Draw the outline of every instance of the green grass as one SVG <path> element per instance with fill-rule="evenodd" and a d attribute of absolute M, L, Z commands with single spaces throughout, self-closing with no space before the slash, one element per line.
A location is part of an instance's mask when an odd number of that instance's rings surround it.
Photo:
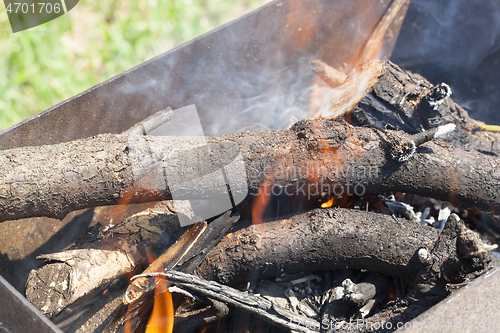
<path fill-rule="evenodd" d="M 156 56 L 178 45 L 242 15 L 270 1 L 268 0 L 129 0 L 125 1 L 111 0 L 80 0 L 79 4 L 67 14 L 52 21 L 25 31 L 12 34 L 3 2 L 0 6 L 0 129 L 6 128 L 24 119 L 95 85 L 119 73 Z"/>

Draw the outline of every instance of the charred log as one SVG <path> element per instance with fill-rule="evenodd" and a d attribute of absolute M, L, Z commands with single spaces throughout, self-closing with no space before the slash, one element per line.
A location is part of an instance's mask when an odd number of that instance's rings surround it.
<path fill-rule="evenodd" d="M 420 269 L 421 265 L 416 254 L 419 248 L 432 248 L 440 232 L 434 228 L 420 225 L 407 220 L 370 212 L 344 209 L 318 209 L 307 213 L 296 215 L 288 219 L 251 226 L 227 235 L 201 265 L 197 274 L 208 280 L 213 280 L 232 285 L 258 277 L 280 276 L 284 271 L 288 274 L 299 272 L 348 268 L 355 269 L 364 269 L 407 278 L 414 278 Z"/>
<path fill-rule="evenodd" d="M 311 212 L 311 230 L 323 235 L 348 233 L 350 228 L 351 234 L 328 242 L 309 238 L 307 231 L 293 233 L 290 229 L 295 225 L 297 229 L 308 228 L 293 221 L 279 221 L 260 226 L 255 234 L 249 236 L 249 230 L 256 231 L 254 227 L 248 228 L 227 237 L 222 241 L 223 248 L 215 248 L 216 256 L 223 250 L 233 259 L 229 265 L 224 266 L 218 261 L 214 270 L 227 268 L 232 264 L 243 263 L 236 268 L 242 270 L 243 266 L 259 269 L 264 266 L 268 269 L 278 265 L 282 267 L 279 247 L 283 248 L 283 239 L 289 239 L 289 249 L 286 245 L 288 257 L 287 273 L 294 272 L 290 267 L 296 263 L 302 271 L 316 270 L 317 266 L 312 259 L 306 268 L 291 253 L 295 251 L 298 256 L 307 256 L 300 247 L 307 247 L 310 252 L 316 252 L 318 243 L 323 248 L 337 252 L 334 247 L 336 242 L 351 246 L 351 252 L 363 257 L 363 244 L 370 244 L 369 238 L 383 239 L 381 235 L 390 231 L 379 224 L 368 223 L 375 230 L 371 234 L 366 225 L 357 223 L 364 218 L 358 216 L 355 224 L 347 227 L 334 222 L 329 232 L 324 232 L 325 225 L 332 222 L 331 218 L 318 223 L 319 211 Z M 483 248 L 478 235 L 466 228 L 456 215 L 452 214 L 445 228 L 433 242 L 415 251 L 414 256 L 420 269 L 414 276 L 405 275 L 411 279 L 416 278 L 413 292 L 401 303 L 403 307 L 415 310 L 424 309 L 441 300 L 449 294 L 448 286 L 453 283 L 466 281 L 482 274 L 498 263 L 498 259 L 493 259 Z M 276 326 L 302 332 L 311 332 L 320 330 L 320 322 L 294 313 L 284 308 L 273 301 L 260 295 L 237 290 L 213 281 L 207 281 L 194 276 L 166 269 L 164 272 L 144 274 L 139 277 L 151 279 L 158 275 L 167 277 L 169 282 L 193 293 L 221 301 L 228 305 L 253 314 Z M 354 284 L 348 278 L 342 283 L 343 299 L 354 304 L 362 311 L 370 312 L 364 305 L 372 305 L 378 282 Z M 410 226 L 414 223 L 395 220 L 388 218 L 395 229 L 407 229 L 406 238 L 415 239 L 396 244 L 398 250 L 404 253 L 408 245 L 418 239 L 418 231 Z M 249 244 L 257 259 L 252 262 L 247 261 L 249 254 L 244 245 Z M 321 323 L 330 323 L 343 319 L 338 317 L 330 318 L 326 316 Z M 399 314 L 387 312 L 384 320 L 393 320 Z M 340 214 L 348 212 L 347 210 L 327 210 L 322 212 Z M 372 271 L 377 271 L 372 266 L 365 264 L 371 260 L 365 255 L 364 267 L 368 267 Z M 266 276 L 265 268 L 255 273 L 261 278 Z M 326 308 L 339 300 L 341 296 L 331 298 L 333 303 L 325 303 Z M 403 236 L 402 232 L 385 237 L 395 239 Z M 359 268 L 354 259 L 348 268 Z M 314 259 L 329 264 L 328 259 L 324 257 Z M 327 268 L 336 269 L 342 267 L 333 263 Z M 344 224 L 354 216 L 343 216 Z M 271 255 L 261 256 L 267 247 Z M 381 259 L 373 259 L 379 262 L 379 266 L 384 266 Z M 252 243 L 250 237 L 261 238 Z M 424 232 L 432 229 L 420 226 Z M 337 253 L 338 257 L 343 258 L 342 254 Z M 202 264 L 201 273 L 205 272 Z M 207 279 L 215 277 L 207 275 Z M 258 265 L 258 260 L 264 264 Z M 372 248 L 373 253 L 378 252 Z M 362 236 L 369 233 L 368 237 Z M 376 315 L 375 320 L 380 320 Z"/>
<path fill-rule="evenodd" d="M 465 227 L 455 214 L 451 215 L 445 228 L 441 234 L 435 228 L 424 226 L 410 221 L 376 213 L 344 209 L 319 209 L 311 212 L 294 216 L 289 219 L 251 226 L 227 235 L 201 265 L 197 274 L 208 280 L 213 280 L 228 284 L 235 284 L 258 277 L 278 276 L 284 272 L 291 273 L 347 268 L 368 270 L 413 280 L 424 266 L 433 265 L 433 269 L 440 274 L 439 278 L 446 283 L 463 279 L 466 274 L 483 270 L 485 265 L 492 259 L 486 252 L 478 235 Z"/>
<path fill-rule="evenodd" d="M 298 123 L 289 130 L 270 132 L 253 135 L 242 134 L 208 138 L 207 149 L 187 149 L 194 144 L 189 138 L 165 137 L 144 137 L 145 144 L 134 154 L 151 157 L 142 161 L 144 172 L 141 179 L 134 175 L 134 163 L 130 157 L 130 137 L 125 135 L 102 135 L 93 138 L 51 146 L 21 148 L 2 152 L 0 156 L 1 173 L 0 178 L 0 219 L 5 220 L 40 215 L 60 217 L 75 209 L 117 203 L 120 197 L 127 196 L 131 202 L 171 199 L 170 187 L 149 188 L 144 179 L 153 174 L 162 174 L 165 167 L 183 170 L 210 163 L 209 159 L 218 161 L 218 168 L 229 165 L 241 151 L 248 187 L 235 189 L 233 195 L 243 195 L 248 191 L 252 195 L 260 194 L 262 184 L 267 184 L 269 193 L 283 193 L 311 198 L 326 193 L 334 195 L 341 191 L 379 193 L 387 190 L 413 193 L 449 201 L 458 206 L 498 212 L 500 208 L 500 170 L 496 157 L 451 146 L 443 142 L 427 142 L 403 163 L 391 158 L 391 146 L 380 131 L 369 128 L 358 128 L 328 120 L 306 120 Z M 221 187 L 208 181 L 190 182 L 188 177 L 176 187 L 184 196 L 175 199 L 205 199 L 226 193 L 219 193 Z M 228 174 L 235 174 L 238 179 L 246 179 L 241 167 L 228 166 Z M 165 158 L 169 154 L 174 155 L 183 147 L 187 148 L 182 153 L 189 154 L 189 158 Z M 213 165 L 199 172 L 206 175 L 211 173 Z M 394 133 L 394 137 L 405 137 L 402 133 Z M 150 154 L 151 150 L 165 154 Z"/>
<path fill-rule="evenodd" d="M 400 130 L 410 134 L 414 134 L 449 123 L 457 124 L 457 130 L 447 135 L 446 142 L 469 151 L 473 150 L 496 156 L 500 156 L 500 132 L 483 132 L 490 129 L 494 130 L 494 126 L 484 126 L 484 124 L 469 117 L 467 111 L 449 97 L 452 93 L 451 88 L 445 83 L 441 83 L 435 86 L 419 74 L 409 72 L 402 69 L 390 62 L 386 62 L 383 73 L 367 95 L 360 101 L 346 117 L 348 121 L 356 125 L 365 125 Z"/>
<path fill-rule="evenodd" d="M 498 266 L 499 262 L 498 258 L 485 253 L 478 235 L 465 227 L 463 223 L 456 215 L 452 214 L 448 220 L 444 230 L 440 235 L 433 248 L 428 251 L 419 251 L 419 256 L 423 265 L 416 278 L 411 291 L 407 297 L 396 302 L 369 318 L 369 325 L 358 325 L 354 331 L 359 333 L 371 332 L 373 327 L 397 327 L 398 323 L 410 321 L 446 297 L 453 291 L 466 285 L 481 274 Z M 341 327 L 335 332 L 354 332 L 348 327 Z"/>

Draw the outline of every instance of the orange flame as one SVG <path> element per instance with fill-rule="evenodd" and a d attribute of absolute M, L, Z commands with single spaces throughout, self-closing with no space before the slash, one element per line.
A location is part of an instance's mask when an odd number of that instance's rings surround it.
<path fill-rule="evenodd" d="M 270 200 L 273 180 L 269 175 L 260 186 L 259 190 L 259 194 L 253 202 L 251 211 L 252 217 L 252 224 L 261 224 L 263 221 L 264 215 Z"/>
<path fill-rule="evenodd" d="M 206 332 L 209 326 L 210 325 L 207 325 L 205 326 L 201 329 L 199 333 L 203 333 Z"/>
<path fill-rule="evenodd" d="M 155 286 L 153 310 L 150 317 L 146 328 L 145 333 L 170 333 L 173 331 L 174 317 L 174 309 L 171 292 L 168 289 L 166 277 L 155 277 L 156 284 Z"/>
<path fill-rule="evenodd" d="M 332 198 L 326 202 L 322 204 L 321 203 L 321 208 L 327 208 L 332 207 L 332 206 L 334 202 L 334 198 Z"/>
<path fill-rule="evenodd" d="M 384 55 L 384 40 L 390 29 L 392 24 L 400 25 L 402 17 L 405 15 L 409 0 L 393 0 L 371 33 L 365 44 L 354 54 L 350 60 L 346 62 L 342 69 L 331 69 L 347 75 L 347 79 L 339 85 L 334 87 L 329 87 L 316 75 L 313 82 L 313 88 L 311 92 L 311 116 L 315 118 L 319 116 L 337 118 L 353 108 L 371 88 L 380 72 L 380 66 L 372 60 L 380 60 Z M 354 12 L 363 11 L 360 15 L 370 15 L 364 11 L 372 7 L 368 5 L 364 8 L 360 8 Z M 321 106 L 329 100 L 330 110 L 323 110 Z M 385 49 L 385 54 L 389 51 Z"/>

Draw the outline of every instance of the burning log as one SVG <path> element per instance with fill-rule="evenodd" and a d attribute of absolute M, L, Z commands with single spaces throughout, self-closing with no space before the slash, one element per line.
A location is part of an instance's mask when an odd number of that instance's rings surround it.
<path fill-rule="evenodd" d="M 233 157 L 238 151 L 242 152 L 250 195 L 259 195 L 262 183 L 270 184 L 272 193 L 299 195 L 311 198 L 327 193 L 333 195 L 347 191 L 351 193 L 378 193 L 388 190 L 406 192 L 450 201 L 457 206 L 500 212 L 500 171 L 497 158 L 474 151 L 469 151 L 440 142 L 428 142 L 403 163 L 393 159 L 390 154 L 395 145 L 376 130 L 369 128 L 356 128 L 346 124 L 321 119 L 301 121 L 288 130 L 249 135 L 241 134 L 208 138 L 210 150 L 191 150 L 192 166 L 210 157 L 223 163 L 229 162 L 227 156 Z M 139 187 L 133 175 L 129 152 L 129 138 L 125 135 L 101 135 L 93 138 L 51 146 L 22 148 L 4 151 L 0 154 L 1 165 L 0 188 L 2 192 L 0 207 L 2 221 L 30 216 L 62 217 L 70 211 L 81 208 L 117 203 L 127 190 L 131 202 L 171 199 L 170 189 L 158 190 Z M 141 154 L 149 155 L 149 147 L 156 151 L 173 152 L 184 146 L 191 146 L 190 138 L 158 137 L 146 137 L 149 146 Z M 220 193 L 207 182 L 197 186 L 183 188 L 186 199 L 203 199 Z M 171 163 L 179 169 L 187 168 L 184 164 L 176 165 L 176 159 L 164 161 L 164 156 L 157 156 L 150 168 L 162 168 L 164 163 Z M 413 140 L 403 134 L 387 131 L 403 145 Z"/>

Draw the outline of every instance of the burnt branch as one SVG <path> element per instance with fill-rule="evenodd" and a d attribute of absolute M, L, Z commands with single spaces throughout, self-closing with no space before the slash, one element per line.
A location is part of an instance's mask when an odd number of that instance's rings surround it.
<path fill-rule="evenodd" d="M 432 249 L 440 233 L 437 229 L 395 217 L 364 211 L 344 209 L 317 209 L 312 211 L 294 216 L 288 219 L 250 226 L 227 235 L 201 265 L 197 273 L 205 279 L 232 285 L 257 277 L 261 278 L 280 275 L 284 272 L 291 274 L 299 272 L 349 268 L 354 269 L 363 269 L 406 278 L 414 278 L 422 266 L 416 254 L 420 248 Z"/>
<path fill-rule="evenodd" d="M 386 138 L 377 130 L 369 128 L 358 128 L 328 120 L 305 120 L 286 130 L 250 135 L 241 134 L 209 138 L 209 156 L 226 166 L 230 161 L 224 151 L 238 148 L 242 154 L 249 194 L 256 196 L 260 193 L 262 184 L 269 184 L 270 192 L 316 197 L 324 193 L 379 193 L 386 190 L 406 192 L 445 200 L 462 207 L 473 207 L 496 212 L 500 212 L 500 171 L 497 158 L 474 151 L 467 151 L 442 142 L 426 142 L 404 163 L 391 158 L 391 147 Z M 153 189 L 141 185 L 141 179 L 134 178 L 132 162 L 129 157 L 129 137 L 125 135 L 101 135 L 97 137 L 58 145 L 15 149 L 2 152 L 0 156 L 0 192 L 0 219 L 4 220 L 35 216 L 62 217 L 72 210 L 100 205 L 115 204 L 125 195 L 131 203 L 138 202 L 171 199 L 170 188 Z M 160 155 L 146 167 L 153 173 L 163 169 L 163 163 L 172 163 L 168 166 L 180 170 L 207 159 L 207 150 L 189 150 L 191 161 L 165 160 Z M 189 138 L 159 137 L 144 137 L 150 148 L 168 153 L 193 144 Z M 218 188 L 209 182 L 186 182 L 183 199 L 205 199 L 218 194 Z M 150 152 L 146 148 L 142 153 L 147 156 Z M 240 175 L 241 170 L 232 170 L 228 170 Z M 201 171 L 207 175 L 211 169 Z M 393 135 L 403 137 L 402 132 Z"/>
<path fill-rule="evenodd" d="M 466 227 L 456 214 L 451 214 L 443 231 L 406 220 L 376 213 L 345 209 L 318 209 L 307 213 L 294 216 L 289 219 L 251 226 L 227 235 L 201 265 L 197 274 L 207 280 L 211 280 L 230 285 L 235 285 L 257 278 L 280 276 L 284 271 L 288 274 L 339 269 L 361 269 L 404 278 L 415 282 L 411 298 L 415 300 L 424 300 L 433 304 L 447 296 L 451 286 L 472 280 L 498 264 L 499 260 L 484 250 L 480 236 Z"/>
<path fill-rule="evenodd" d="M 170 283 L 175 284 L 196 294 L 202 295 L 225 303 L 231 306 L 247 311 L 268 322 L 276 326 L 288 329 L 297 332 L 302 332 L 306 333 L 319 332 L 319 323 L 308 318 L 294 313 L 287 309 L 283 308 L 262 296 L 240 291 L 236 289 L 211 281 L 207 281 L 195 276 L 180 272 L 170 270 L 160 274 L 165 275 Z"/>

